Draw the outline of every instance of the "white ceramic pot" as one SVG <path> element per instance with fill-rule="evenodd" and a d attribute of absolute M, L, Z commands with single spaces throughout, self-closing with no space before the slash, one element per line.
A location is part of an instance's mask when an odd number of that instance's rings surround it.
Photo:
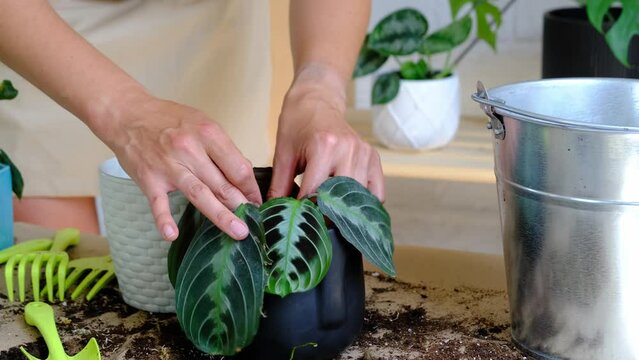
<path fill-rule="evenodd" d="M 390 102 L 373 108 L 373 131 L 376 137 L 384 146 L 394 149 L 432 149 L 445 146 L 452 140 L 458 128 L 460 117 L 460 104 L 459 77 L 454 74 L 446 78 L 433 80 L 401 80 L 400 90 L 396 98 Z"/>
<path fill-rule="evenodd" d="M 147 199 L 136 184 L 123 170 L 116 159 L 111 158 L 100 165 L 100 194 L 106 234 L 114 264 L 117 279 L 124 301 L 135 308 L 152 312 L 175 312 L 175 292 L 168 278 L 167 265 L 167 256 L 170 245 L 157 231 Z M 180 192 L 169 193 L 170 209 L 176 223 L 189 202 Z"/>

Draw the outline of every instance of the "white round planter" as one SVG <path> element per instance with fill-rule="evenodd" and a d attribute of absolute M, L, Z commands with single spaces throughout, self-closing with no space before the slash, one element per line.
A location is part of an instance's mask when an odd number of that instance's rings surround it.
<path fill-rule="evenodd" d="M 152 312 L 175 312 L 175 292 L 168 278 L 167 265 L 167 256 L 170 245 L 157 231 L 147 199 L 136 184 L 124 171 L 116 159 L 111 158 L 100 165 L 100 187 L 101 203 L 108 242 L 118 282 L 124 301 L 135 308 Z M 177 222 L 189 201 L 179 192 L 169 194 L 171 214 Z"/>
<path fill-rule="evenodd" d="M 460 117 L 460 104 L 459 77 L 455 73 L 447 78 L 430 80 L 401 80 L 400 90 L 396 98 L 384 105 L 373 107 L 373 131 L 376 137 L 384 146 L 394 149 L 432 149 L 445 146 L 452 140 L 458 128 Z"/>

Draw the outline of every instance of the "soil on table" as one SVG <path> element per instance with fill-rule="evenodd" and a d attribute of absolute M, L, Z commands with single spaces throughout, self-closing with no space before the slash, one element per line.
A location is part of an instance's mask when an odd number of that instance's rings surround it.
<path fill-rule="evenodd" d="M 465 288 L 449 289 L 418 286 L 396 281 L 375 273 L 366 273 L 366 286 L 367 308 L 362 332 L 353 344 L 341 354 L 338 360 L 435 359 L 528 359 L 510 343 L 508 304 L 505 292 Z M 74 354 L 83 348 L 91 337 L 96 337 L 103 359 L 132 360 L 156 359 L 175 360 L 223 359 L 223 357 L 205 355 L 196 349 L 182 333 L 174 314 L 155 314 L 137 310 L 124 303 L 117 288 L 105 288 L 90 302 L 80 300 L 54 304 L 56 322 L 67 353 Z M 23 303 L 9 303 L 5 295 L 0 295 L 0 333 L 4 339 L 0 341 L 0 360 L 24 359 L 18 347 L 23 346 L 33 355 L 43 359 L 47 357 L 46 345 L 35 329 L 25 325 L 23 318 Z"/>

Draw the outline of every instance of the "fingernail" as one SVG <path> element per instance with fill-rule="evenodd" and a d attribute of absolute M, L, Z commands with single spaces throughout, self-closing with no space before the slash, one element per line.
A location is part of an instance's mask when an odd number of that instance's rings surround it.
<path fill-rule="evenodd" d="M 233 220 L 230 225 L 231 232 L 238 238 L 243 239 L 248 235 L 248 227 L 244 224 L 240 222 Z"/>
<path fill-rule="evenodd" d="M 175 231 L 172 226 L 168 225 L 164 225 L 163 230 L 163 232 L 165 239 L 170 240 L 172 240 L 173 239 L 175 235 Z"/>

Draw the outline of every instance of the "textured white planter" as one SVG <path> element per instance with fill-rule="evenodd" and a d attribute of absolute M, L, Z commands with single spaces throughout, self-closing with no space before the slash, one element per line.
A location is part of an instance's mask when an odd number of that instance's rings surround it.
<path fill-rule="evenodd" d="M 139 188 L 123 170 L 115 158 L 102 162 L 100 169 L 100 194 L 106 232 L 118 282 L 124 301 L 135 308 L 152 312 L 175 312 L 175 294 L 167 274 L 167 256 L 170 245 L 156 230 L 154 220 L 147 200 Z M 177 223 L 188 202 L 180 192 L 169 193 L 171 212 Z"/>
<path fill-rule="evenodd" d="M 459 78 L 455 74 L 444 79 L 430 80 L 401 80 L 400 90 L 396 98 L 387 104 L 373 107 L 373 131 L 376 137 L 384 146 L 394 149 L 431 149 L 446 146 L 453 138 L 459 125 L 461 105 L 460 101 Z"/>

